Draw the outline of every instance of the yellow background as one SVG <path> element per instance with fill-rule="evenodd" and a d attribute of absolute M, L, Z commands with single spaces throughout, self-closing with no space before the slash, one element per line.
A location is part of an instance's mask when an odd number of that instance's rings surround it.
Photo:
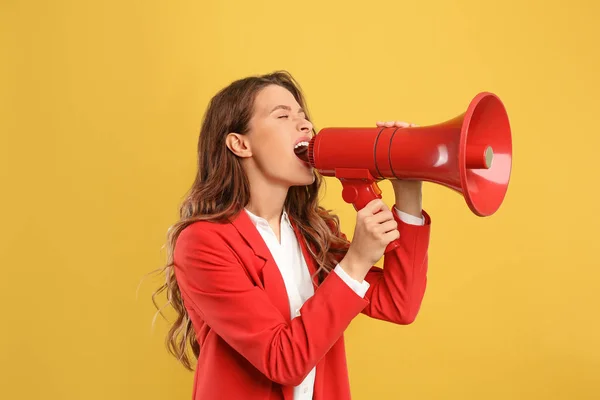
<path fill-rule="evenodd" d="M 552 1 L 320 1 L 169 1 L 2 1 L 0 6 L 0 103 L 1 245 L 0 399 L 189 399 L 193 378 L 162 347 L 167 324 L 159 319 L 153 331 L 150 295 L 160 280 L 150 277 L 135 294 L 141 277 L 164 262 L 162 247 L 168 226 L 176 220 L 177 206 L 195 174 L 195 149 L 201 117 L 211 95 L 235 78 L 287 68 L 301 82 L 318 128 L 337 125 L 370 126 L 380 119 L 399 119 L 427 126 L 461 114 L 477 91 L 498 93 L 508 109 L 514 138 L 514 169 L 506 201 L 494 217 L 479 218 L 470 213 L 461 196 L 443 187 L 425 184 L 424 206 L 433 218 L 428 292 L 415 325 L 403 327 L 358 317 L 347 331 L 349 369 L 354 399 L 600 399 L 600 267 L 597 238 L 599 232 L 598 153 L 600 6 L 592 0 Z M 341 198 L 339 182 L 329 179 L 324 203 L 339 212 L 346 232 L 351 235 L 356 214 Z M 392 203 L 391 185 L 385 182 L 385 199 Z"/>

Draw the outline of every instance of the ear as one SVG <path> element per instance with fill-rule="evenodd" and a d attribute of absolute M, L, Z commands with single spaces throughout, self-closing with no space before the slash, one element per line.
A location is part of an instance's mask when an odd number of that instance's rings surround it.
<path fill-rule="evenodd" d="M 247 158 L 252 156 L 252 152 L 250 148 L 249 142 L 246 135 L 242 135 L 237 133 L 229 133 L 226 138 L 226 144 L 230 151 L 239 157 L 243 158 Z"/>

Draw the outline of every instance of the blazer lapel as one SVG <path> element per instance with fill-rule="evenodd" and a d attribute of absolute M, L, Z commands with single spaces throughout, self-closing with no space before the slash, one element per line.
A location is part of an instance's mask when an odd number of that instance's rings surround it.
<path fill-rule="evenodd" d="M 243 209 L 231 222 L 246 242 L 252 249 L 257 258 L 251 267 L 255 269 L 262 282 L 265 291 L 271 300 L 287 321 L 291 321 L 288 296 L 282 276 L 269 250 L 262 237 L 246 212 Z"/>
<path fill-rule="evenodd" d="M 291 321 L 288 296 L 282 276 L 269 250 L 262 237 L 246 212 L 243 209 L 231 222 L 238 231 L 245 241 L 252 249 L 257 258 L 254 267 L 264 286 L 265 291 L 287 321 Z M 311 276 L 312 277 L 317 270 L 315 262 L 308 250 L 300 231 L 294 221 L 290 220 L 292 226 Z M 315 393 L 322 393 L 324 383 L 322 377 L 324 372 L 325 356 L 317 363 L 317 370 L 315 386 Z M 293 400 L 293 387 L 281 385 L 282 393 L 285 400 Z M 313 285 L 316 291 L 317 286 L 313 281 Z"/>
<path fill-rule="evenodd" d="M 295 221 L 291 220 L 291 223 L 296 236 L 297 240 L 299 244 L 310 274 L 311 278 L 316 273 L 317 269 L 315 261 L 308 250 L 307 246 Z M 317 286 L 315 282 L 313 278 L 313 286 L 316 291 Z M 313 250 L 314 252 L 314 247 L 311 247 Z"/>
<path fill-rule="evenodd" d="M 316 372 L 314 388 L 314 399 L 321 399 L 325 388 L 325 383 L 324 376 L 326 369 L 325 365 L 328 357 L 322 357 L 316 365 Z M 317 269 L 316 262 L 309 252 L 306 244 L 296 223 L 292 220 L 292 225 L 306 262 L 311 278 L 316 273 Z M 313 285 L 316 292 L 317 286 L 313 278 Z M 314 253 L 315 251 L 314 246 L 310 246 Z"/>

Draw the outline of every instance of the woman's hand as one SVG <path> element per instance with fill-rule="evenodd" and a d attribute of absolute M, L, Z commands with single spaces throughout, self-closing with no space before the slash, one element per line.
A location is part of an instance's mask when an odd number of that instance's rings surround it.
<path fill-rule="evenodd" d="M 421 218 L 422 212 L 422 181 L 391 179 L 391 181 L 395 194 L 396 204 L 396 208 L 401 211 Z M 401 128 L 418 127 L 418 125 L 402 121 L 379 121 L 375 124 L 379 127 L 396 127 Z"/>
<path fill-rule="evenodd" d="M 384 122 L 385 121 L 379 121 L 375 124 L 379 127 L 398 127 L 402 128 L 413 127 L 417 127 L 418 125 L 402 121 L 388 121 Z"/>
<path fill-rule="evenodd" d="M 383 255 L 388 244 L 394 240 L 399 238 L 398 226 L 391 211 L 381 199 L 375 199 L 370 202 L 362 209 L 357 214 L 356 226 L 354 232 L 354 236 L 347 253 L 340 263 L 343 270 L 355 280 L 362 282 L 370 269 Z"/>

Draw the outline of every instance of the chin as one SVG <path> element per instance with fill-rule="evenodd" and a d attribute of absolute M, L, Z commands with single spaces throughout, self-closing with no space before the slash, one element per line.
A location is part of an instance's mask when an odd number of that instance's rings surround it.
<path fill-rule="evenodd" d="M 291 182 L 290 183 L 291 186 L 306 186 L 310 185 L 314 182 L 316 178 L 312 171 L 310 172 L 301 177 L 298 177 Z"/>
<path fill-rule="evenodd" d="M 293 182 L 289 185 L 292 186 L 308 186 L 312 184 L 315 180 L 314 178 L 312 179 L 305 180 L 301 182 L 299 181 Z"/>

